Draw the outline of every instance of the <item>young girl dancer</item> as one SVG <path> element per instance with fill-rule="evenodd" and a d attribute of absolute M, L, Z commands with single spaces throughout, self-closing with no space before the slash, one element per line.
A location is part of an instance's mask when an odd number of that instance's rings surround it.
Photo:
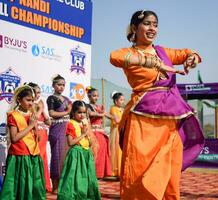
<path fill-rule="evenodd" d="M 48 161 L 46 148 L 48 140 L 48 126 L 52 125 L 51 124 L 51 122 L 48 116 L 45 112 L 44 107 L 44 103 L 41 98 L 41 90 L 39 86 L 35 83 L 30 82 L 30 83 L 27 84 L 32 87 L 34 91 L 35 95 L 34 104 L 34 109 L 36 113 L 38 128 L 39 133 L 40 137 L 39 146 L 40 150 L 40 154 L 42 158 L 44 166 L 44 171 L 45 181 L 46 191 L 50 192 L 52 191 L 51 186 L 50 175 L 48 165 Z"/>
<path fill-rule="evenodd" d="M 6 173 L 2 190 L 0 196 L 0 200 L 15 200 L 19 199 L 38 200 L 46 200 L 46 195 L 43 170 L 43 162 L 40 156 L 40 150 L 38 144 L 37 121 L 35 114 L 33 112 L 34 93 L 31 87 L 26 85 L 20 87 L 15 90 L 14 99 L 16 103 L 15 107 L 12 111 L 8 113 L 7 120 L 9 131 L 11 143 L 9 148 L 8 153 L 6 164 Z"/>
<path fill-rule="evenodd" d="M 89 126 L 87 118 L 87 109 L 85 103 L 82 101 L 75 101 L 73 104 L 71 113 L 70 114 L 70 120 L 67 125 L 67 128 L 66 132 L 68 144 L 70 147 L 65 160 L 63 169 L 58 190 L 58 200 L 66 199 L 64 200 L 79 199 L 100 200 L 100 194 L 98 189 L 98 185 L 96 175 L 94 161 L 92 153 L 90 149 L 90 145 L 93 145 L 93 135 Z"/>
<path fill-rule="evenodd" d="M 112 173 L 112 176 L 120 177 L 121 162 L 122 152 L 119 145 L 119 135 L 118 126 L 122 116 L 124 104 L 125 99 L 123 94 L 119 92 L 115 91 L 114 91 L 111 96 L 113 100 L 114 104 L 110 109 L 110 113 L 113 117 L 111 120 L 110 139 L 110 153 L 111 151 L 110 157 Z"/>
<path fill-rule="evenodd" d="M 69 120 L 69 114 L 71 110 L 72 104 L 70 100 L 66 97 L 62 95 L 63 92 L 65 88 L 65 80 L 62 76 L 58 75 L 53 78 L 53 80 L 52 85 L 54 89 L 54 94 L 48 97 L 47 102 L 48 107 L 49 115 L 52 119 L 52 123 L 49 129 L 49 138 L 51 149 L 51 156 L 50 173 L 52 181 L 53 189 L 53 193 L 57 193 L 58 185 L 60 176 L 67 150 L 66 138 L 65 135 L 66 129 L 66 125 Z"/>
<path fill-rule="evenodd" d="M 109 154 L 109 139 L 104 130 L 102 124 L 102 120 L 104 116 L 111 118 L 109 114 L 105 112 L 103 106 L 97 105 L 97 101 L 99 97 L 97 89 L 90 87 L 88 89 L 87 87 L 88 96 L 90 103 L 88 106 L 88 112 L 90 119 L 92 129 L 96 137 L 99 144 L 99 148 L 96 159 L 95 163 L 96 169 L 96 174 L 98 178 L 103 178 L 109 176 L 111 176 L 111 170 Z"/>

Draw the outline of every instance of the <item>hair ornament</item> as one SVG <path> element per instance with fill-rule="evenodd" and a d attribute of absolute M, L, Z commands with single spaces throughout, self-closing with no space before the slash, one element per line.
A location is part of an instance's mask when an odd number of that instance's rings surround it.
<path fill-rule="evenodd" d="M 87 86 L 85 90 L 87 94 L 89 91 L 90 90 L 94 87 L 90 86 Z"/>
<path fill-rule="evenodd" d="M 134 43 L 136 38 L 136 34 L 137 33 L 133 32 L 131 38 L 130 37 L 130 42 Z"/>
<path fill-rule="evenodd" d="M 116 91 L 113 91 L 111 94 L 111 99 L 113 99 L 114 95 L 120 92 Z"/>
<path fill-rule="evenodd" d="M 54 80 L 55 79 L 59 76 L 61 75 L 58 74 L 56 74 L 52 76 L 51 79 L 53 82 Z"/>
<path fill-rule="evenodd" d="M 147 10 L 142 10 L 139 16 L 138 15 L 138 19 L 143 19 L 144 17 L 144 12 Z"/>

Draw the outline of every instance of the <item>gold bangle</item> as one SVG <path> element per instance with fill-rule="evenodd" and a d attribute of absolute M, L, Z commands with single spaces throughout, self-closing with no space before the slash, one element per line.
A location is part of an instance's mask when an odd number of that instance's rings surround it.
<path fill-rule="evenodd" d="M 145 68 L 152 68 L 153 67 L 152 64 L 152 60 L 151 56 L 147 56 L 143 58 L 145 58 L 145 61 L 143 65 Z"/>
<path fill-rule="evenodd" d="M 162 62 L 160 59 L 156 58 L 156 62 L 155 67 L 157 70 L 161 70 L 161 66 Z"/>
<path fill-rule="evenodd" d="M 156 57 L 152 56 L 150 56 L 151 62 L 151 67 L 154 68 L 156 67 L 157 61 Z"/>
<path fill-rule="evenodd" d="M 130 64 L 130 58 L 132 54 L 129 52 L 125 57 L 124 59 L 125 63 L 125 67 L 128 67 Z"/>
<path fill-rule="evenodd" d="M 148 61 L 148 57 L 144 57 L 144 59 L 145 59 L 143 64 L 141 65 L 146 68 L 147 68 L 148 63 L 147 65 Z"/>
<path fill-rule="evenodd" d="M 144 56 L 144 63 L 142 63 L 142 66 L 146 68 L 147 66 L 147 57 Z"/>
<path fill-rule="evenodd" d="M 161 66 L 161 62 L 162 64 L 161 60 L 153 56 L 149 56 L 147 57 L 143 57 L 145 58 L 145 62 L 141 65 L 144 67 L 149 68 L 157 68 L 155 69 L 160 70 Z"/>
<path fill-rule="evenodd" d="M 154 57 L 150 57 L 151 61 L 151 64 L 152 68 L 155 68 L 156 63 L 156 59 Z"/>
<path fill-rule="evenodd" d="M 143 66 L 142 63 L 142 57 L 139 53 L 138 55 L 139 63 L 138 64 L 139 66 Z"/>
<path fill-rule="evenodd" d="M 162 69 L 162 65 L 161 67 L 162 63 L 160 60 L 157 64 L 156 69 L 159 71 L 163 70 Z"/>

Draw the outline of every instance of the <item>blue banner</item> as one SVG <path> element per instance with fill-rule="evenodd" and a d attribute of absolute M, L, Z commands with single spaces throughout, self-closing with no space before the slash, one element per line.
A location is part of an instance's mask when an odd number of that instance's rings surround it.
<path fill-rule="evenodd" d="M 51 0 L 53 1 L 45 0 L 1 0 L 0 5 L 0 19 L 6 21 L 14 23 L 35 29 L 64 37 L 88 44 L 91 44 L 92 15 L 92 2 L 88 0 Z"/>

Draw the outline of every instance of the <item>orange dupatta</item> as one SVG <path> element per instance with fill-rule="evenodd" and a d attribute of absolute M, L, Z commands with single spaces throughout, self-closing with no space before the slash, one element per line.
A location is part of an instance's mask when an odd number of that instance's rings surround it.
<path fill-rule="evenodd" d="M 27 147 L 30 153 L 30 154 L 34 156 L 39 154 L 40 152 L 40 148 L 39 150 L 38 142 L 35 140 L 34 135 L 34 134 L 31 130 L 27 135 L 22 138 L 22 139 Z M 22 114 L 21 115 L 18 111 L 14 111 L 11 113 L 15 120 L 18 127 L 18 130 L 21 131 L 25 129 L 28 125 L 25 119 Z"/>

